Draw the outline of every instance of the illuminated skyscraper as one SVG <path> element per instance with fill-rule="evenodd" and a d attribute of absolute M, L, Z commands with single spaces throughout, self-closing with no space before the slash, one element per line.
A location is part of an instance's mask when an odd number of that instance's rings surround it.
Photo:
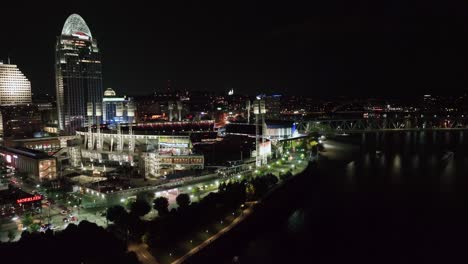
<path fill-rule="evenodd" d="M 96 105 L 101 105 L 103 92 L 102 83 L 102 71 L 101 58 L 97 44 L 83 18 L 76 14 L 72 14 L 66 19 L 61 35 L 57 37 L 55 62 L 56 76 L 57 109 L 58 111 L 59 129 L 63 131 L 67 134 L 73 134 L 79 128 L 87 125 L 88 121 L 87 116 L 87 103 L 93 103 L 93 114 L 92 123 L 96 122 L 96 110 Z"/>
<path fill-rule="evenodd" d="M 32 105 L 31 98 L 31 85 L 29 81 L 18 68 L 16 65 L 8 64 L 3 64 L 0 60 L 0 135 L 7 137 L 15 136 L 18 137 L 25 137 L 32 136 L 32 134 L 40 129 L 40 117 L 36 108 Z"/>
<path fill-rule="evenodd" d="M 29 81 L 18 68 L 16 65 L 8 64 L 4 64 L 0 61 L 0 105 L 3 106 L 8 105 L 12 105 L 31 104 L 31 85 Z"/>

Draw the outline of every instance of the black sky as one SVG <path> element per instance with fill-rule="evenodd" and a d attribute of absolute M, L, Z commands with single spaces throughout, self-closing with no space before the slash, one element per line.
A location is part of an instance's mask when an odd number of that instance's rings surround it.
<path fill-rule="evenodd" d="M 164 87 L 167 79 L 171 79 L 176 88 L 194 90 L 225 91 L 231 88 L 243 93 L 270 92 L 324 96 L 347 95 L 379 95 L 458 94 L 465 91 L 467 78 L 468 17 L 468 4 L 462 2 L 393 0 L 389 1 L 330 1 L 301 2 L 247 1 L 170 1 L 82 2 L 72 5 L 23 4 L 2 9 L 2 33 L 0 41 L 0 58 L 10 56 L 13 63 L 18 64 L 31 81 L 34 92 L 54 92 L 54 43 L 67 17 L 73 13 L 78 13 L 85 19 L 102 52 L 104 87 L 112 87 L 121 94 L 145 94 Z"/>

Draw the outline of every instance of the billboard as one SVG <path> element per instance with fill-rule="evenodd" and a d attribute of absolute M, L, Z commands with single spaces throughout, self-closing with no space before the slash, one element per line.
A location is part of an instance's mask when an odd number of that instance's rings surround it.
<path fill-rule="evenodd" d="M 117 102 L 116 105 L 116 117 L 122 117 L 123 115 L 123 102 Z"/>
<path fill-rule="evenodd" d="M 92 102 L 88 102 L 87 105 L 87 116 L 93 116 L 93 104 Z"/>
<path fill-rule="evenodd" d="M 130 101 L 127 106 L 127 116 L 130 117 L 134 117 L 135 115 L 135 106 L 133 102 L 131 101 Z"/>
<path fill-rule="evenodd" d="M 96 116 L 102 116 L 102 105 L 101 103 L 97 103 L 96 106 Z"/>

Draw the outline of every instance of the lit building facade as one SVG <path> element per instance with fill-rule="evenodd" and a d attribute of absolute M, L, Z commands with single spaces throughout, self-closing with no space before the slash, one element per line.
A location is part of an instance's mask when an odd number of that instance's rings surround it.
<path fill-rule="evenodd" d="M 281 115 L 281 101 L 282 95 L 277 94 L 273 94 L 273 95 L 266 96 L 264 97 L 267 110 L 266 113 L 266 118 L 272 120 L 276 120 L 280 119 Z"/>
<path fill-rule="evenodd" d="M 8 105 L 31 104 L 31 85 L 28 79 L 24 75 L 18 68 L 17 65 L 8 64 L 4 64 L 0 61 L 0 105 L 3 106 Z"/>
<path fill-rule="evenodd" d="M 43 152 L 20 147 L 14 148 L 0 146 L 0 156 L 4 161 L 8 165 L 13 167 L 19 171 L 25 173 L 32 179 L 36 181 L 41 181 L 53 180 L 57 178 L 57 162 L 55 157 L 47 155 Z"/>
<path fill-rule="evenodd" d="M 32 137 L 35 132 L 41 131 L 42 124 L 41 120 L 41 116 L 35 105 L 29 104 L 19 104 L 17 105 L 10 105 L 0 106 L 1 118 L 0 132 L 3 136 L 5 138 L 13 137 L 20 138 Z"/>
<path fill-rule="evenodd" d="M 128 123 L 132 123 L 134 114 L 134 104 L 130 100 L 130 99 L 124 96 L 122 97 L 118 97 L 115 92 L 112 88 L 107 88 L 104 93 L 103 102 L 103 122 L 107 124 Z"/>
<path fill-rule="evenodd" d="M 66 19 L 61 35 L 57 38 L 55 59 L 56 81 L 57 106 L 59 129 L 67 134 L 72 134 L 79 128 L 88 124 L 87 113 L 87 104 L 92 102 L 93 108 L 91 122 L 96 122 L 96 113 L 100 111 L 95 108 L 102 103 L 103 92 L 102 85 L 102 71 L 101 58 L 97 44 L 84 20 L 78 14 L 73 14 Z"/>
<path fill-rule="evenodd" d="M 181 170 L 204 169 L 204 159 L 203 155 L 197 155 L 192 152 L 192 142 L 191 137 L 195 134 L 203 134 L 213 131 L 214 121 L 186 122 L 176 122 L 141 123 L 131 125 L 119 126 L 115 129 L 102 126 L 99 130 L 96 128 L 76 130 L 76 134 L 80 140 L 81 154 L 80 161 L 72 161 L 72 163 L 91 163 L 95 162 L 109 165 L 128 164 L 132 166 L 138 166 L 145 177 L 158 177 L 173 172 Z"/>
<path fill-rule="evenodd" d="M 7 64 L 0 63 L 0 132 L 4 137 L 17 136 L 28 136 L 40 128 L 38 121 L 35 114 L 36 110 L 31 103 L 31 85 L 29 81 L 18 68 L 17 65 Z"/>

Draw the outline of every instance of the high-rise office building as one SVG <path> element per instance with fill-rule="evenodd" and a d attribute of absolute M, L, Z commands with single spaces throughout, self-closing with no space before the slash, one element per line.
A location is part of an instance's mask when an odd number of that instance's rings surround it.
<path fill-rule="evenodd" d="M 40 115 L 38 117 L 36 108 L 32 105 L 31 98 L 31 85 L 29 81 L 19 69 L 16 65 L 8 64 L 4 64 L 0 60 L 0 134 L 4 137 L 25 137 L 32 136 L 33 133 L 40 130 Z"/>
<path fill-rule="evenodd" d="M 103 102 L 103 123 L 107 124 L 112 125 L 119 123 L 131 123 L 133 118 L 132 114 L 134 111 L 134 105 L 129 98 L 125 96 L 121 97 L 117 96 L 116 92 L 111 88 L 107 88 L 104 93 Z"/>
<path fill-rule="evenodd" d="M 102 104 L 103 89 L 102 86 L 102 73 L 101 58 L 96 39 L 92 37 L 91 32 L 82 17 L 76 14 L 72 14 L 66 19 L 61 35 L 57 37 L 55 63 L 56 77 L 57 108 L 59 124 L 59 129 L 67 134 L 72 134 L 79 128 L 87 125 L 88 121 L 87 114 L 87 103 L 93 103 L 93 118 L 89 119 L 93 123 L 101 116 L 96 116 L 96 106 Z"/>
<path fill-rule="evenodd" d="M 31 104 L 31 85 L 28 79 L 24 75 L 18 68 L 17 65 L 8 64 L 4 64 L 0 61 L 0 106 L 10 105 Z"/>

